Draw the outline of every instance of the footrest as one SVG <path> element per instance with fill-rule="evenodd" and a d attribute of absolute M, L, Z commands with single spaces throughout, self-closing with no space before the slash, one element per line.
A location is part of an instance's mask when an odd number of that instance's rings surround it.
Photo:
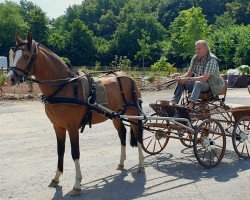
<path fill-rule="evenodd" d="M 157 115 L 164 117 L 170 117 L 181 118 L 185 118 L 189 120 L 190 120 L 190 118 L 189 109 L 188 109 L 184 107 L 170 105 L 162 104 L 149 104 L 151 108 L 155 111 Z"/>

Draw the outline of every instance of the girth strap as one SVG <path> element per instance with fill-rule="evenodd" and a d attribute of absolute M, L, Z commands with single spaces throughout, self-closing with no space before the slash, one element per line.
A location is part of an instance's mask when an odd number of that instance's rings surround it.
<path fill-rule="evenodd" d="M 43 97 L 42 96 L 41 101 L 46 104 L 51 103 L 51 104 L 66 103 L 81 105 L 88 105 L 87 103 L 79 99 L 74 98 L 62 97 L 55 97 L 47 98 Z"/>

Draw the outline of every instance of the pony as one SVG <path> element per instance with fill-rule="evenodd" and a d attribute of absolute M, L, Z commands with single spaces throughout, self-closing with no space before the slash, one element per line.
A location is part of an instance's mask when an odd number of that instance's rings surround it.
<path fill-rule="evenodd" d="M 16 46 L 13 64 L 9 69 L 7 77 L 7 85 L 12 86 L 18 84 L 29 78 L 33 81 L 38 83 L 40 89 L 43 95 L 45 106 L 45 111 L 47 116 L 53 125 L 57 140 L 57 152 L 58 156 L 57 169 L 54 177 L 48 187 L 58 187 L 60 177 L 63 173 L 63 168 L 66 132 L 68 132 L 71 146 L 71 153 L 75 166 L 75 182 L 72 190 L 68 193 L 71 195 L 80 195 L 81 191 L 81 185 L 82 175 L 80 166 L 79 135 L 79 127 L 84 119 L 88 119 L 89 113 L 93 114 L 88 123 L 95 124 L 106 121 L 110 116 L 106 116 L 96 110 L 92 110 L 87 102 L 79 103 L 83 96 L 82 87 L 77 72 L 65 64 L 63 60 L 49 49 L 33 40 L 32 36 L 28 35 L 24 41 L 18 36 L 16 36 Z M 139 101 L 141 94 L 138 87 L 132 78 L 122 71 L 114 73 L 109 73 L 100 77 L 99 79 L 104 86 L 107 93 L 107 98 L 108 102 L 105 106 L 107 110 L 111 110 L 115 112 L 123 111 L 123 114 L 129 115 L 138 116 L 140 112 L 137 106 L 130 106 L 133 104 L 125 104 L 124 101 L 128 102 Z M 138 172 L 144 172 L 144 157 L 142 151 L 142 133 L 137 118 L 129 121 L 131 137 L 130 142 L 131 146 L 137 146 L 139 157 Z M 126 129 L 123 121 L 118 117 L 111 117 L 114 126 L 117 131 L 121 142 L 120 159 L 116 170 L 123 170 L 126 157 Z M 35 79 L 31 78 L 32 75 Z"/>

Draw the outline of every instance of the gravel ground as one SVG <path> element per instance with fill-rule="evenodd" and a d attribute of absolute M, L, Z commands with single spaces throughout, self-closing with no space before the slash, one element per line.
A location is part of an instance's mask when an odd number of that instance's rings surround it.
<path fill-rule="evenodd" d="M 127 146 L 127 159 L 125 163 L 125 170 L 121 172 L 115 170 L 119 160 L 120 148 L 119 140 L 111 121 L 96 125 L 91 129 L 87 128 L 80 136 L 81 167 L 83 176 L 82 185 L 82 192 L 80 197 L 71 197 L 67 194 L 73 187 L 75 174 L 74 165 L 70 153 L 69 137 L 66 141 L 65 166 L 64 174 L 61 178 L 60 186 L 55 189 L 47 187 L 55 173 L 57 160 L 56 145 L 56 138 L 51 124 L 45 114 L 43 106 L 39 101 L 0 101 L 0 132 L 1 136 L 0 145 L 0 199 L 19 199 L 23 200 L 32 199 L 112 199 L 192 199 L 198 200 L 221 199 L 250 199 L 250 165 L 248 160 L 239 159 L 234 152 L 230 139 L 227 139 L 227 150 L 222 162 L 214 169 L 205 169 L 196 162 L 192 149 L 185 149 L 178 140 L 171 140 L 162 153 L 156 156 L 147 156 L 145 160 L 146 174 L 140 174 L 136 172 L 138 161 L 137 149 Z M 250 105 L 250 96 L 246 89 L 229 89 L 226 102 Z M 148 112 L 148 104 L 160 99 L 170 99 L 172 91 L 163 91 L 159 92 L 143 92 L 144 110 Z"/>

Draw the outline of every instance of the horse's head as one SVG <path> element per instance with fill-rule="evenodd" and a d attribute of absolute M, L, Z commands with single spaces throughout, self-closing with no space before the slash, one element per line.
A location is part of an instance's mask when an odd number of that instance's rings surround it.
<path fill-rule="evenodd" d="M 9 69 L 9 72 L 7 76 L 7 85 L 12 86 L 22 82 L 29 76 L 33 75 L 35 68 L 35 61 L 36 55 L 38 52 L 38 44 L 33 40 L 31 35 L 27 35 L 27 40 L 21 40 L 19 36 L 16 36 L 16 43 L 17 45 L 14 51 L 14 55 L 13 64 Z"/>

